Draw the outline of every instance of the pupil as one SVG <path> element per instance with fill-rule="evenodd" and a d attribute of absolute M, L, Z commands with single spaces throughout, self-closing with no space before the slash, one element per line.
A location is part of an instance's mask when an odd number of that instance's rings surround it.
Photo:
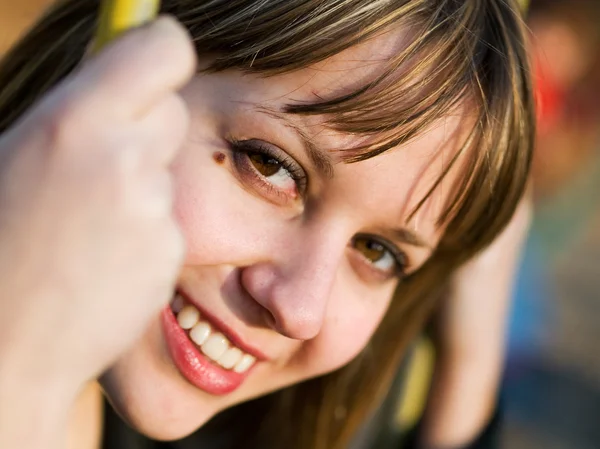
<path fill-rule="evenodd" d="M 376 241 L 367 239 L 361 239 L 357 242 L 357 246 L 362 250 L 365 257 L 373 262 L 380 260 L 384 255 L 385 249 L 383 245 Z"/>
<path fill-rule="evenodd" d="M 372 241 L 372 240 L 368 242 L 367 246 L 369 250 L 380 252 L 384 250 L 381 244 L 375 241 Z"/>
<path fill-rule="evenodd" d="M 248 155 L 252 163 L 255 167 L 263 176 L 268 177 L 275 175 L 280 169 L 280 163 L 275 159 L 266 155 L 258 153 L 252 153 Z"/>

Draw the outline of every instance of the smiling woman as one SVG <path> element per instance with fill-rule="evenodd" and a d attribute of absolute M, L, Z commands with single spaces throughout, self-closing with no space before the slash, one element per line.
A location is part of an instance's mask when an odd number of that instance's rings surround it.
<path fill-rule="evenodd" d="M 462 2 L 439 0 L 260 0 L 163 1 L 163 12 L 174 15 L 190 32 L 199 60 L 198 72 L 180 91 L 191 120 L 186 139 L 170 167 L 174 186 L 174 212 L 188 249 L 169 305 L 151 322 L 142 339 L 107 368 L 99 379 L 113 407 L 139 432 L 156 439 L 179 439 L 199 428 L 216 415 L 230 409 L 208 427 L 230 438 L 230 446 L 286 448 L 346 448 L 387 392 L 410 339 L 423 327 L 449 277 L 460 265 L 491 243 L 509 222 L 524 191 L 530 162 L 533 131 L 532 106 L 522 27 L 515 2 L 495 0 Z M 9 130 L 26 110 L 81 63 L 94 31 L 98 4 L 92 0 L 64 1 L 46 15 L 0 66 L 0 131 Z"/>

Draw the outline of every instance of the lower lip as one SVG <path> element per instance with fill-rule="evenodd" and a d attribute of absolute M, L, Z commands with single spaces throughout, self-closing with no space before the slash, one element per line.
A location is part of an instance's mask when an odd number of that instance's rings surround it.
<path fill-rule="evenodd" d="M 166 306 L 161 315 L 162 326 L 169 351 L 175 365 L 184 377 L 191 383 L 200 389 L 210 394 L 217 395 L 224 395 L 237 389 L 242 383 L 250 371 L 242 374 L 222 368 L 214 364 L 200 352 L 190 340 L 185 331 L 179 326 L 175 316 L 170 307 Z"/>

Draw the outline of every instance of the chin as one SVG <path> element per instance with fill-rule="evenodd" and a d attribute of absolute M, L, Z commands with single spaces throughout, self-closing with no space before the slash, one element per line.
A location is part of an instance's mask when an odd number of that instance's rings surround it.
<path fill-rule="evenodd" d="M 197 389 L 182 378 L 174 366 L 167 361 L 166 351 L 156 351 L 157 347 L 163 346 L 159 322 L 153 324 L 144 337 L 101 376 L 99 380 L 105 395 L 115 410 L 132 428 L 150 438 L 163 441 L 180 439 L 192 433 L 203 425 L 222 409 L 221 398 L 212 396 Z"/>

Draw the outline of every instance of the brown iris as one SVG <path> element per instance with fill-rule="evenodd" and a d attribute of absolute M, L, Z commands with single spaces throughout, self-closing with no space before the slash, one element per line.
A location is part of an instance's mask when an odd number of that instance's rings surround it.
<path fill-rule="evenodd" d="M 261 175 L 268 177 L 275 175 L 281 168 L 281 163 L 277 160 L 267 155 L 256 152 L 252 152 L 247 154 L 252 164 Z"/>
<path fill-rule="evenodd" d="M 382 259 L 388 251 L 384 245 L 372 239 L 367 238 L 363 237 L 357 237 L 354 242 L 354 247 L 363 254 L 363 256 L 372 262 L 376 262 Z"/>

